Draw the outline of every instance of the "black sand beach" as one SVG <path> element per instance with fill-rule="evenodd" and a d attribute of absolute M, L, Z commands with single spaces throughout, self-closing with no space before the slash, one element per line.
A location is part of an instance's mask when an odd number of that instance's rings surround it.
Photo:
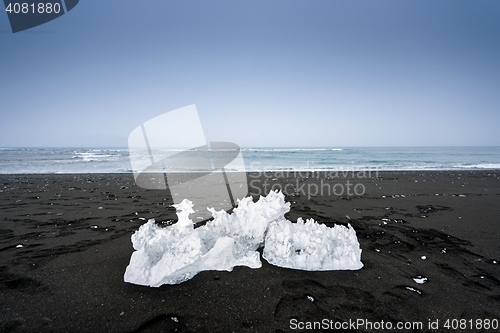
<path fill-rule="evenodd" d="M 133 252 L 130 235 L 151 217 L 160 222 L 177 218 L 166 191 L 145 190 L 136 186 L 131 174 L 23 175 L 1 175 L 0 181 L 0 332 L 290 332 L 315 321 L 333 325 L 309 331 L 327 331 L 338 323 L 360 320 L 370 321 L 374 326 L 368 331 L 395 331 L 396 322 L 422 322 L 422 327 L 414 326 L 414 331 L 430 331 L 429 322 L 438 322 L 438 331 L 457 331 L 444 326 L 447 320 L 450 325 L 466 324 L 464 331 L 496 331 L 479 329 L 478 323 L 500 319 L 500 171 L 382 172 L 368 176 L 349 174 L 347 178 L 310 174 L 287 174 L 248 175 L 251 195 L 265 194 L 263 188 L 283 188 L 292 208 L 287 217 L 294 222 L 298 217 L 312 218 L 329 226 L 350 223 L 356 231 L 362 251 L 363 268 L 357 271 L 308 272 L 275 267 L 264 261 L 261 269 L 237 267 L 231 272 L 203 272 L 183 284 L 153 288 L 123 283 L 123 274 Z M 340 193 L 340 187 L 333 193 L 334 184 L 346 184 L 347 179 L 360 192 Z M 382 321 L 394 325 L 392 330 L 379 326 Z M 420 284 L 412 280 L 426 277 L 428 282 Z M 345 331 L 353 330 L 353 326 L 344 326 Z"/>

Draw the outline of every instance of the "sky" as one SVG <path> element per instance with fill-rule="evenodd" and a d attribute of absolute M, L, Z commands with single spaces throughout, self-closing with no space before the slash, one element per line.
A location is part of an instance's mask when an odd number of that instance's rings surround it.
<path fill-rule="evenodd" d="M 356 0 L 265 0 L 225 0 L 175 1 L 165 0 L 119 1 L 83 0 L 68 13 L 48 23 L 13 34 L 6 13 L 0 13 L 0 147 L 126 147 L 129 134 L 142 123 L 166 112 L 192 104 L 196 105 L 207 141 L 232 141 L 243 147 L 436 146 L 500 145 L 500 0 L 467 1 L 457 0 L 360 1 Z"/>

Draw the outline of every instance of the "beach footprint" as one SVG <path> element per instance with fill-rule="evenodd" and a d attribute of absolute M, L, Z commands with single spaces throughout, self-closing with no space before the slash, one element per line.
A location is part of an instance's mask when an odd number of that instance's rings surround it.
<path fill-rule="evenodd" d="M 182 332 L 185 327 L 185 322 L 183 318 L 176 314 L 159 314 L 141 324 L 137 329 L 130 332 L 135 333 L 160 332 Z"/>
<path fill-rule="evenodd" d="M 327 292 L 327 288 L 317 281 L 309 279 L 301 279 L 297 280 L 285 280 L 281 283 L 285 293 L 280 299 L 274 311 L 275 318 L 280 321 L 285 321 L 294 318 L 302 320 L 310 320 L 316 318 L 328 316 L 329 312 L 322 307 L 322 302 L 320 301 Z"/>

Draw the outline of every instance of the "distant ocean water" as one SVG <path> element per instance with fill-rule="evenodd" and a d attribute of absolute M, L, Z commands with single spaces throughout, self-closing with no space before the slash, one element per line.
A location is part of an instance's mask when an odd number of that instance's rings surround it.
<path fill-rule="evenodd" d="M 241 151 L 247 171 L 290 170 L 401 170 L 463 170 L 486 169 L 500 169 L 500 147 L 393 147 L 387 148 L 370 147 L 366 148 L 242 148 Z M 132 173 L 128 150 L 123 148 L 0 148 L 0 174 L 91 173 Z"/>

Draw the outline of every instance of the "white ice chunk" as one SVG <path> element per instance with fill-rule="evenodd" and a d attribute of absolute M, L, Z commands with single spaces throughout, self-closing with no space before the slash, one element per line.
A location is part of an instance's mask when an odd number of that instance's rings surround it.
<path fill-rule="evenodd" d="M 263 257 L 271 264 L 282 267 L 313 271 L 336 270 L 356 270 L 363 267 L 361 260 L 361 250 L 354 230 L 350 224 L 346 227 L 339 225 L 330 228 L 323 224 L 316 223 L 313 219 L 308 219 L 305 223 L 300 217 L 296 224 L 284 219 L 270 223 L 266 236 Z"/>
<path fill-rule="evenodd" d="M 284 214 L 290 210 L 290 204 L 285 202 L 282 192 L 270 192 L 266 197 L 262 197 L 254 203 L 251 196 L 238 201 L 238 207 L 230 214 L 223 210 L 209 209 L 215 219 L 196 229 L 189 215 L 194 213 L 192 202 L 186 199 L 176 206 L 178 222 L 167 227 L 159 227 L 152 218 L 131 236 L 134 250 L 124 276 L 125 282 L 156 287 L 165 284 L 178 284 L 191 278 L 201 271 L 209 270 L 230 271 L 236 266 L 245 266 L 258 269 L 262 264 L 257 249 L 265 244 L 264 256 L 269 262 L 278 266 L 309 270 L 358 269 L 363 266 L 360 260 L 361 253 L 354 229 L 341 226 L 330 228 L 310 220 L 305 223 L 300 218 L 296 224 L 284 219 Z"/>
<path fill-rule="evenodd" d="M 407 290 L 418 293 L 418 294 L 422 294 L 423 293 L 419 290 L 415 288 L 409 287 L 408 286 L 404 288 L 408 289 Z"/>
<path fill-rule="evenodd" d="M 124 276 L 125 282 L 143 285 L 158 286 L 165 284 L 178 284 L 191 278 L 201 271 L 208 270 L 222 270 L 231 271 L 234 266 L 247 266 L 251 268 L 259 268 L 262 264 L 257 249 L 262 246 L 266 230 L 269 222 L 283 216 L 289 209 L 289 203 L 285 203 L 283 194 L 272 192 L 267 196 L 254 203 L 251 197 L 242 199 L 232 213 L 211 209 L 214 219 L 205 225 L 195 229 L 193 223 L 188 216 L 193 213 L 193 203 L 186 199 L 179 204 L 174 206 L 178 209 L 178 222 L 170 226 L 163 228 L 155 224 L 155 220 L 151 219 L 132 235 L 132 241 L 135 251 L 132 255 Z"/>
<path fill-rule="evenodd" d="M 426 277 L 418 276 L 415 278 L 413 278 L 414 282 L 418 284 L 425 284 L 428 280 L 428 278 Z"/>

